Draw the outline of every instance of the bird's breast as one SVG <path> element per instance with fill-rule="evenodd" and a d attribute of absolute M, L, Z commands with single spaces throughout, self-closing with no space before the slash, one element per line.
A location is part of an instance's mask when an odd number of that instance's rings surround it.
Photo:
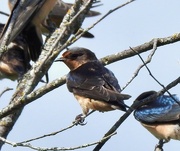
<path fill-rule="evenodd" d="M 97 110 L 101 112 L 109 111 L 113 110 L 118 109 L 118 107 L 107 103 L 106 102 L 92 99 L 81 96 L 74 94 L 76 95 L 74 95 L 77 100 L 82 108 L 83 109 L 83 113 L 86 114 L 88 113 L 89 109 L 93 110 Z"/>
<path fill-rule="evenodd" d="M 161 139 L 166 139 L 164 140 L 169 141 L 171 139 L 180 140 L 180 125 L 178 124 L 154 124 L 150 125 L 146 124 L 142 124 L 147 130 L 153 134 L 156 138 Z"/>
<path fill-rule="evenodd" d="M 58 0 L 46 0 L 46 1 L 38 12 L 33 19 L 33 23 L 37 26 L 39 26 L 43 21 L 49 13 L 53 8 L 55 5 L 57 1 Z"/>
<path fill-rule="evenodd" d="M 13 80 L 13 81 L 17 79 L 18 75 L 12 68 L 10 68 L 12 67 L 7 64 L 1 61 L 0 62 L 0 79 L 3 79 L 8 77 L 9 79 Z"/>

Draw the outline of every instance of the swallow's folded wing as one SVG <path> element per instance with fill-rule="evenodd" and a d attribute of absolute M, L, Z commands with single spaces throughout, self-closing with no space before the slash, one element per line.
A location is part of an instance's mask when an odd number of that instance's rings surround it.
<path fill-rule="evenodd" d="M 180 119 L 180 106 L 169 96 L 160 96 L 156 101 L 150 102 L 152 104 L 145 105 L 142 107 L 141 107 L 134 112 L 134 115 L 137 120 L 143 123 L 163 123 L 168 122 L 175 121 Z M 173 95 L 174 99 L 176 99 L 178 102 L 179 100 L 176 95 Z"/>
<path fill-rule="evenodd" d="M 129 99 L 131 96 L 124 94 L 119 93 L 117 90 L 114 90 L 114 86 L 111 86 L 110 83 L 114 83 L 112 81 L 108 83 L 104 80 L 104 75 L 103 77 L 104 71 L 107 75 L 108 74 L 110 73 L 106 72 L 106 69 L 102 68 L 102 65 L 98 64 L 92 64 L 92 66 L 89 66 L 87 63 L 87 66 L 85 66 L 82 68 L 75 71 L 71 71 L 68 76 L 67 81 L 68 90 L 76 94 L 91 98 L 98 100 L 107 101 L 119 101 L 127 99 Z"/>
<path fill-rule="evenodd" d="M 1 43 L 5 34 L 8 29 L 8 27 L 14 24 L 12 31 L 10 35 L 9 39 L 6 44 L 8 45 L 9 43 L 13 41 L 26 26 L 31 20 L 32 18 L 38 10 L 39 10 L 46 0 L 25 0 L 27 1 L 23 2 L 23 6 L 22 4 L 22 0 L 18 0 L 14 6 L 10 16 L 7 22 L 1 35 Z"/>

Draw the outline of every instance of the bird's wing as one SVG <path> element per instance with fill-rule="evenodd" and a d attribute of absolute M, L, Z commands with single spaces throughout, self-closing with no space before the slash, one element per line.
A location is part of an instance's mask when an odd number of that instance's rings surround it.
<path fill-rule="evenodd" d="M 14 21 L 13 23 L 14 25 L 8 41 L 7 40 L 7 45 L 17 37 L 17 36 L 31 20 L 31 19 L 35 14 L 35 12 L 39 10 L 46 0 L 27 0 L 23 3 L 23 7 L 20 7 L 22 3 L 22 0 L 17 0 L 16 4 L 14 5 L 13 9 L 4 29 L 1 35 L 1 42 L 7 30 L 9 25 L 12 24 L 12 20 L 16 17 L 14 16 L 18 16 Z"/>
<path fill-rule="evenodd" d="M 19 35 L 8 45 L 7 50 L 1 57 L 0 61 L 1 63 L 1 72 L 3 72 L 7 74 L 7 77 L 9 77 L 11 79 L 10 77 L 12 77 L 12 79 L 16 78 L 14 77 L 16 75 L 20 77 L 31 67 L 29 63 L 30 61 L 30 59 L 28 53 L 28 46 L 26 41 L 24 37 L 21 34 Z M 0 33 L 2 32 L 4 25 L 5 24 L 0 24 Z M 9 74 L 11 75 L 8 76 L 8 74 Z M 13 75 L 14 72 L 14 76 Z"/>
<path fill-rule="evenodd" d="M 134 112 L 134 115 L 136 119 L 142 122 L 151 123 L 160 123 L 172 121 L 179 120 L 180 118 L 180 108 L 179 104 L 178 104 L 169 96 L 160 96 L 155 102 L 151 102 L 151 104 L 145 105 L 145 106 L 138 109 Z M 176 95 L 173 95 L 174 99 L 176 99 L 178 102 L 179 100 Z"/>
<path fill-rule="evenodd" d="M 104 67 L 104 69 L 103 78 L 106 84 L 105 87 L 113 90 L 119 92 L 121 92 L 121 89 L 117 79 L 114 74 L 113 72 L 108 69 Z"/>
<path fill-rule="evenodd" d="M 49 18 L 50 19 L 56 22 L 56 23 L 58 26 L 67 12 L 71 7 L 73 4 L 69 3 L 66 3 L 61 0 L 58 0 L 55 6 L 48 16 Z M 90 10 L 88 14 L 87 13 L 87 17 L 91 17 L 95 16 L 100 15 L 100 13 L 95 11 Z"/>
<path fill-rule="evenodd" d="M 48 16 L 45 20 L 43 24 L 45 26 L 42 26 L 42 30 L 43 34 L 46 34 L 52 31 L 54 31 L 55 26 L 56 27 L 60 27 L 59 26 L 61 23 L 64 17 L 73 4 L 63 2 L 62 0 L 58 0 L 52 11 L 50 12 Z M 100 13 L 95 11 L 89 11 L 87 15 L 85 16 L 87 17 L 91 17 L 95 16 L 100 15 Z M 83 35 L 83 37 L 89 38 L 93 38 L 95 36 L 89 32 L 85 32 Z M 74 31 L 75 34 L 79 29 L 79 28 Z"/>
<path fill-rule="evenodd" d="M 130 97 L 130 96 L 125 94 L 121 94 L 117 91 L 114 90 L 114 86 L 109 84 L 113 82 L 107 83 L 104 79 L 104 74 L 111 76 L 113 75 L 108 75 L 109 74 L 105 68 L 99 63 L 85 63 L 87 64 L 82 66 L 76 70 L 70 72 L 68 77 L 67 80 L 67 85 L 69 90 L 74 93 L 80 95 L 98 100 L 107 101 L 107 102 L 114 101 L 119 101 L 127 99 L 131 98 Z M 113 77 L 111 77 L 112 80 Z"/>
<path fill-rule="evenodd" d="M 72 4 L 70 4 L 66 3 L 61 0 L 58 0 L 52 11 L 49 13 L 48 17 L 53 18 L 51 19 L 56 18 L 58 19 L 59 17 L 59 19 L 64 17 L 69 9 L 71 8 Z"/>

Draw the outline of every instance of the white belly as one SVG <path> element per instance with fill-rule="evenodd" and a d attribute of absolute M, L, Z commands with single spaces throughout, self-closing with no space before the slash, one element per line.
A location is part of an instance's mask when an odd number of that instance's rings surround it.
<path fill-rule="evenodd" d="M 161 139 L 166 139 L 164 140 L 169 141 L 171 139 L 180 140 L 180 128 L 179 124 L 158 124 L 160 125 L 156 124 L 152 125 L 142 124 L 147 130 L 153 134 L 156 138 Z"/>

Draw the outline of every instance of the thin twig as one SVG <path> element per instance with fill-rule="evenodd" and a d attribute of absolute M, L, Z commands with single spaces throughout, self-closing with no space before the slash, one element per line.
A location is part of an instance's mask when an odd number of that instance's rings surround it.
<path fill-rule="evenodd" d="M 4 89 L 0 94 L 0 99 L 4 93 L 8 91 L 13 90 L 13 88 L 8 88 L 8 87 Z"/>
<path fill-rule="evenodd" d="M 75 121 L 73 121 L 71 125 L 58 131 L 47 134 L 34 138 L 24 141 L 18 143 L 16 144 L 21 144 L 26 143 L 40 139 L 51 136 L 57 135 L 57 134 L 67 130 L 75 126 L 77 126 L 77 122 Z M 90 112 L 85 118 L 86 118 L 92 113 L 94 112 Z"/>
<path fill-rule="evenodd" d="M 72 150 L 86 148 L 90 146 L 96 145 L 97 144 L 103 141 L 109 137 L 111 137 L 117 134 L 117 132 L 115 132 L 105 137 L 100 140 L 95 142 L 82 145 L 74 147 L 61 147 L 61 148 L 59 147 L 45 148 L 33 146 L 31 144 L 27 143 L 20 143 L 22 144 L 14 142 L 13 142 L 6 139 L 2 137 L 0 137 L 0 140 L 14 147 L 19 147 L 17 146 L 23 147 L 27 147 L 35 150 L 42 151 L 59 151 Z"/>
<path fill-rule="evenodd" d="M 150 102 L 155 98 L 163 94 L 168 90 L 180 83 L 180 77 L 179 77 L 173 81 L 165 87 L 166 88 L 161 90 L 155 94 L 140 101 L 134 101 L 134 102 L 124 115 L 120 117 L 120 118 L 109 130 L 104 136 L 105 137 L 112 133 L 116 131 L 120 126 L 129 116 L 135 109 L 144 104 L 148 102 Z M 103 146 L 110 138 L 110 137 L 106 139 L 104 139 L 104 141 L 100 143 L 95 147 L 93 151 L 99 151 Z"/>
<path fill-rule="evenodd" d="M 65 128 L 58 131 L 47 134 L 34 138 L 30 139 L 17 143 L 18 144 L 22 144 L 26 143 L 40 139 L 51 136 L 57 135 L 57 134 L 67 130 L 75 126 L 77 124 L 74 123 L 69 126 Z"/>
<path fill-rule="evenodd" d="M 25 99 L 27 100 L 23 100 L 23 98 L 20 99 L 20 96 L 15 102 L 0 110 L 0 118 L 2 118 L 11 113 L 18 108 L 22 107 L 30 103 L 35 100 L 36 100 L 45 94 L 66 83 L 65 82 L 66 77 L 64 76 L 60 78 L 59 78 L 32 92 L 27 95 L 26 95 Z M 107 65 L 118 61 L 121 60 L 132 57 L 138 54 L 131 50 L 133 49 L 139 53 L 147 52 L 147 51 L 153 48 L 154 43 L 154 39 L 153 39 L 149 41 L 144 43 L 144 44 L 134 47 L 131 49 L 122 50 L 115 54 L 109 55 L 102 58 L 100 60 L 103 65 Z M 165 45 L 179 41 L 180 41 L 180 33 L 177 33 L 175 37 L 175 34 L 174 34 L 168 37 L 160 38 L 158 38 L 157 47 L 163 46 Z M 35 79 L 38 79 L 36 78 L 37 74 L 36 73 Z M 29 81 L 25 81 L 26 84 Z M 48 50 L 50 50 L 49 48 Z M 24 90 L 24 87 L 23 88 Z"/>
<path fill-rule="evenodd" d="M 131 48 L 134 52 L 136 52 L 139 57 L 143 63 L 149 73 L 150 76 L 163 88 L 175 102 L 180 106 L 180 102 L 175 99 L 172 95 L 166 88 L 164 85 L 159 82 L 159 79 L 158 81 L 156 77 L 155 79 L 155 77 L 150 70 L 143 59 L 139 53 Z"/>
<path fill-rule="evenodd" d="M 8 17 L 9 17 L 9 14 L 8 14 L 4 12 L 0 11 L 0 14 L 4 15 Z"/>
<path fill-rule="evenodd" d="M 154 57 L 155 52 L 157 49 L 157 41 L 159 40 L 155 39 L 154 38 L 154 43 L 152 52 L 149 54 L 147 60 L 145 62 L 145 64 L 143 64 L 140 65 L 136 70 L 131 78 L 127 83 L 122 89 L 122 92 L 135 78 L 136 76 L 137 78 L 137 74 L 138 75 L 140 71 L 145 65 L 146 64 L 150 63 L 152 59 L 153 55 Z M 134 51 L 131 47 L 129 48 Z"/>
<path fill-rule="evenodd" d="M 63 48 L 59 49 L 60 45 L 61 46 L 65 43 L 70 36 L 73 31 L 75 25 L 76 26 L 80 26 L 83 21 L 85 17 L 85 11 L 88 11 L 90 8 L 92 0 L 88 0 L 87 3 L 80 0 L 76 0 L 74 5 L 73 6 L 64 17 L 63 21 L 59 30 L 52 33 L 51 37 L 48 39 L 42 50 L 42 52 L 39 57 L 39 58 L 29 71 L 25 74 L 24 75 L 22 79 L 18 84 L 16 91 L 13 95 L 11 99 L 10 106 L 13 107 L 13 103 L 15 105 L 14 111 L 8 114 L 6 114 L 6 117 L 4 116 L 3 120 L 7 120 L 8 118 L 8 122 L 3 122 L 1 117 L 0 120 L 2 124 L 0 126 L 1 131 L 0 136 L 6 138 L 9 133 L 20 115 L 25 105 L 26 100 L 26 96 L 32 92 L 35 88 L 40 80 L 42 79 L 43 75 L 47 73 L 48 70 L 59 53 L 62 49 Z M 79 10 L 82 5 L 85 5 L 89 7 L 83 9 L 86 10 L 80 14 L 80 16 L 77 16 L 77 22 L 75 18 L 74 22 L 70 23 L 72 18 L 74 18 L 75 15 Z M 4 43 L 0 46 L 5 45 L 8 39 L 8 36 L 7 37 L 5 36 L 3 39 Z M 59 47 L 54 48 L 53 47 L 56 42 L 57 42 Z M 4 142 L 0 141 L 0 148 L 2 147 L 3 143 Z M 0 49 L 0 53 L 2 53 L 4 48 Z M 8 29 L 6 34 L 4 35 L 9 35 L 8 34 Z M 21 106 L 16 106 L 16 103 Z M 16 7 L 20 7 L 23 5 L 19 6 L 19 5 Z M 76 10 L 72 9 L 76 7 Z M 26 0 L 22 0 L 23 2 Z M 57 38 L 60 37 L 59 39 Z M 16 16 L 17 14 L 14 17 Z"/>
<path fill-rule="evenodd" d="M 69 41 L 68 39 L 68 43 L 71 44 L 78 40 L 78 39 L 82 37 L 82 35 L 91 29 L 95 27 L 93 26 L 95 26 L 108 16 L 112 13 L 121 8 L 135 1 L 136 0 L 130 0 L 125 3 L 118 6 L 113 9 L 110 10 L 103 16 L 88 28 L 87 28 L 80 32 L 78 32 L 73 36 L 72 37 Z"/>

